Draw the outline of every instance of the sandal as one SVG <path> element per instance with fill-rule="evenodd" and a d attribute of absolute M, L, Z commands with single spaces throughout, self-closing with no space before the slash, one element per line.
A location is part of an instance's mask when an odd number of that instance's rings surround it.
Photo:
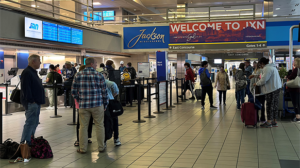
<path fill-rule="evenodd" d="M 79 149 L 78 148 L 77 153 L 84 154 L 86 154 L 86 152 L 79 151 L 81 150 Z"/>
<path fill-rule="evenodd" d="M 79 142 L 77 141 L 75 141 L 74 146 L 78 147 L 79 146 Z"/>
<path fill-rule="evenodd" d="M 88 138 L 88 143 L 92 143 L 93 142 L 89 139 Z"/>

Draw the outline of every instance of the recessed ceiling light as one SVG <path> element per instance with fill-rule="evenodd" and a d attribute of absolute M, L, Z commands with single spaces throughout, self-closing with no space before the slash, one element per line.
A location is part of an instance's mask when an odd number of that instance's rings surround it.
<path fill-rule="evenodd" d="M 99 2 L 93 2 L 93 5 L 101 5 L 101 3 Z"/>
<path fill-rule="evenodd" d="M 277 17 L 277 15 L 273 15 L 273 17 Z"/>
<path fill-rule="evenodd" d="M 36 5 L 31 5 L 31 7 L 36 7 Z"/>
<path fill-rule="evenodd" d="M 280 10 L 280 8 L 276 8 L 276 10 Z"/>

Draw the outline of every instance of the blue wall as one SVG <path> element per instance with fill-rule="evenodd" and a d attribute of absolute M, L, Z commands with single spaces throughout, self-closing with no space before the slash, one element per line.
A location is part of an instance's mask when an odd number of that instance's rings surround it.
<path fill-rule="evenodd" d="M 294 25 L 299 25 L 300 21 L 282 21 L 280 22 L 266 22 L 266 36 L 267 46 L 284 46 L 289 45 L 289 37 L 290 27 Z M 297 28 L 296 27 L 293 31 L 293 44 L 296 45 L 300 45 L 300 44 L 298 41 L 298 35 L 299 29 Z"/>
<path fill-rule="evenodd" d="M 20 69 L 25 69 L 28 65 L 28 61 L 29 53 L 17 53 L 17 67 Z"/>
<path fill-rule="evenodd" d="M 0 69 L 4 69 L 4 51 L 0 51 Z"/>

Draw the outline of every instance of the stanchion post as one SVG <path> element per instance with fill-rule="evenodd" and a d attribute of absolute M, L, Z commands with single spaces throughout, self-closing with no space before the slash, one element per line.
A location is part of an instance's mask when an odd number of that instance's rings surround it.
<path fill-rule="evenodd" d="M 1 115 L 6 116 L 10 116 L 13 114 L 8 113 L 8 84 L 5 84 L 6 88 L 6 93 L 5 106 L 5 114 L 1 114 Z"/>
<path fill-rule="evenodd" d="M 170 82 L 170 106 L 168 107 L 172 108 L 174 108 L 176 107 L 172 105 L 172 79 Z"/>
<path fill-rule="evenodd" d="M 77 125 L 76 118 L 76 113 L 75 100 L 73 102 L 73 122 L 68 123 L 67 125 Z"/>
<path fill-rule="evenodd" d="M 180 79 L 176 78 L 175 85 L 176 83 L 176 98 L 177 102 L 173 104 L 179 105 L 180 104 L 182 103 L 179 103 L 179 99 L 178 90 L 178 80 Z"/>
<path fill-rule="evenodd" d="M 138 97 L 137 95 L 138 101 L 138 120 L 135 120 L 132 122 L 137 123 L 142 123 L 147 122 L 145 120 L 141 120 L 141 107 L 140 109 L 141 101 L 141 89 L 140 84 L 141 86 L 140 78 L 138 81 Z"/>
<path fill-rule="evenodd" d="M 160 87 L 158 86 L 156 86 L 155 89 L 155 93 L 159 93 L 158 92 L 159 89 L 156 89 Z M 154 95 L 156 96 L 152 99 L 158 99 L 159 95 Z M 159 82 L 156 82 L 156 85 L 159 85 Z"/>
<path fill-rule="evenodd" d="M 50 116 L 50 118 L 58 118 L 63 117 L 61 115 L 57 115 L 57 84 L 55 80 L 53 87 L 54 85 L 54 116 Z"/>
<path fill-rule="evenodd" d="M 172 108 L 168 106 L 168 100 L 169 102 L 168 98 L 169 100 L 168 95 L 168 82 L 170 81 L 166 81 L 166 89 L 165 87 L 166 91 L 166 108 L 162 109 L 165 110 L 172 110 Z"/>
<path fill-rule="evenodd" d="M 1 100 L 0 105 L 1 114 L 0 118 L 1 116 L 0 123 L 0 132 L 1 130 L 0 137 L 0 144 L 4 143 L 3 142 L 3 118 L 2 113 L 3 113 L 2 109 L 3 111 L 2 107 L 3 103 L 2 105 L 3 95 L 3 94 L 4 93 L 0 92 L 0 96 Z"/>
<path fill-rule="evenodd" d="M 150 99 L 148 95 L 149 91 L 148 91 L 149 89 L 151 93 L 151 83 L 149 88 L 148 86 L 149 84 L 149 78 L 146 79 L 147 83 L 147 100 L 143 101 L 146 102 L 151 102 L 151 96 L 150 94 Z"/>
<path fill-rule="evenodd" d="M 160 106 L 159 102 L 160 104 L 159 91 L 159 83 L 161 82 L 157 82 L 156 90 L 157 100 L 157 111 L 152 113 L 157 114 L 161 114 L 165 112 L 161 111 L 160 110 Z"/>
<path fill-rule="evenodd" d="M 143 118 L 156 118 L 156 116 L 152 115 L 151 114 L 151 102 L 149 102 L 148 105 L 148 115 Z M 151 87 L 150 89 L 151 85 L 150 87 L 151 84 L 147 83 L 147 99 L 150 100 L 151 100 Z"/>
<path fill-rule="evenodd" d="M 182 80 L 184 80 L 182 77 L 181 82 L 181 98 L 182 102 L 183 102 L 187 101 L 185 100 L 184 91 L 184 81 Z"/>

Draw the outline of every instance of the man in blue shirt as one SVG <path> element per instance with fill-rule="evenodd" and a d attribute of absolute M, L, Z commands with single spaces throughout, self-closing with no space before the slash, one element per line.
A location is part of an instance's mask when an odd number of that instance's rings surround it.
<path fill-rule="evenodd" d="M 31 136 L 34 136 L 37 127 L 39 123 L 39 118 L 41 105 L 46 103 L 45 102 L 45 96 L 44 89 L 42 85 L 42 82 L 38 76 L 37 73 L 36 69 L 40 68 L 41 61 L 40 60 L 40 56 L 33 54 L 28 59 L 28 67 L 24 69 L 24 70 L 21 75 L 21 102 L 22 104 L 25 108 L 25 114 L 26 118 L 24 127 L 22 135 L 21 142 L 22 143 L 26 142 L 29 145 L 31 145 Z"/>
<path fill-rule="evenodd" d="M 121 61 L 120 64 L 120 68 L 119 66 L 120 73 L 122 73 L 126 67 L 124 65 L 124 61 Z"/>
<path fill-rule="evenodd" d="M 249 76 L 252 75 L 253 71 L 253 68 L 250 64 L 250 60 L 246 60 L 245 63 L 246 68 L 245 69 L 244 75 L 246 75 L 247 80 L 247 84 L 246 93 L 248 96 L 248 102 L 250 102 L 250 99 L 253 99 L 253 96 L 250 90 L 250 81 Z"/>
<path fill-rule="evenodd" d="M 199 74 L 201 82 L 202 92 L 201 101 L 202 105 L 202 109 L 204 109 L 205 103 L 205 99 L 206 93 L 208 94 L 210 103 L 210 107 L 211 109 L 215 109 L 218 107 L 213 106 L 213 89 L 212 84 L 210 78 L 210 74 L 208 70 L 207 71 L 208 63 L 207 61 L 203 61 L 201 64 L 202 68 L 199 69 Z M 207 75 L 202 75 L 200 74 L 204 73 Z"/>
<path fill-rule="evenodd" d="M 74 77 L 77 72 L 76 68 L 71 66 L 73 65 L 70 63 L 72 62 L 66 61 L 65 65 L 66 69 L 66 76 L 64 84 L 65 94 L 64 93 L 65 99 L 64 105 L 65 107 L 69 106 L 72 107 L 73 105 L 72 97 L 70 93 L 72 84 Z"/>

